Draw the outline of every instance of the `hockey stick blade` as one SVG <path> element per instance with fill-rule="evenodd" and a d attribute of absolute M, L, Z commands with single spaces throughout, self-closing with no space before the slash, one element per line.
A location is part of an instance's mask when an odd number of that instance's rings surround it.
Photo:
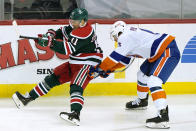
<path fill-rule="evenodd" d="M 31 39 L 38 40 L 38 37 L 35 37 L 23 36 L 20 35 L 19 38 Z"/>
<path fill-rule="evenodd" d="M 13 19 L 12 24 L 16 34 L 17 38 L 19 38 L 20 34 L 18 29 L 18 25 L 15 19 L 14 21 Z"/>

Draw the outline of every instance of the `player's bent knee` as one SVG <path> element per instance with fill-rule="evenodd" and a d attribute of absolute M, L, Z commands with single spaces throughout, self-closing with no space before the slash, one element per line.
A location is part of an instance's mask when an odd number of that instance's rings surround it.
<path fill-rule="evenodd" d="M 148 80 L 148 76 L 146 76 L 140 69 L 137 73 L 137 79 L 138 81 L 146 84 Z"/>
<path fill-rule="evenodd" d="M 143 77 L 144 75 L 144 74 L 140 69 L 137 73 L 137 77 L 138 79 Z"/>
<path fill-rule="evenodd" d="M 47 85 L 50 89 L 54 87 L 55 86 L 60 85 L 60 83 L 57 76 L 53 73 L 54 74 L 51 74 L 47 76 L 46 76 L 44 80 Z"/>
<path fill-rule="evenodd" d="M 70 85 L 70 94 L 77 92 L 79 92 L 82 96 L 83 92 L 83 88 L 82 87 L 75 84 L 71 84 L 73 85 Z"/>
<path fill-rule="evenodd" d="M 156 86 L 161 87 L 162 87 L 162 84 L 163 82 L 159 77 L 151 75 L 152 76 L 148 77 L 147 86 L 150 87 L 158 87 Z"/>

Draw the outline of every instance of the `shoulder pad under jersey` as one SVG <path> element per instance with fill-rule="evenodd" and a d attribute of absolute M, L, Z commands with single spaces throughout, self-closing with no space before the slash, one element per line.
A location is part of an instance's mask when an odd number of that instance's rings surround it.
<path fill-rule="evenodd" d="M 84 25 L 84 27 L 73 30 L 70 35 L 74 37 L 76 37 L 80 39 L 85 39 L 89 37 L 93 32 L 93 28 L 92 27 L 88 22 L 85 27 Z"/>

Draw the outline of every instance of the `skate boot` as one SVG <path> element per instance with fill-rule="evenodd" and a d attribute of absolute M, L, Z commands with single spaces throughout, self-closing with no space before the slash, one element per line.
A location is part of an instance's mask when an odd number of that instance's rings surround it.
<path fill-rule="evenodd" d="M 24 106 L 25 106 L 34 99 L 28 94 L 30 93 L 26 93 L 26 95 L 24 95 L 20 94 L 17 90 L 17 92 L 14 93 L 16 94 L 13 94 L 12 98 L 18 109 L 19 107 L 19 109 Z"/>
<path fill-rule="evenodd" d="M 169 120 L 168 111 L 168 105 L 166 108 L 159 111 L 159 115 L 156 117 L 149 119 L 146 120 L 146 127 L 150 128 L 161 129 L 166 129 L 170 128 L 169 123 L 168 125 Z"/>
<path fill-rule="evenodd" d="M 80 112 L 78 112 L 74 111 L 70 113 L 66 112 L 61 112 L 60 115 L 61 118 L 75 125 L 79 126 L 80 124 Z"/>
<path fill-rule="evenodd" d="M 148 103 L 148 94 L 147 97 L 144 99 L 137 98 L 136 100 L 132 101 L 126 103 L 126 109 L 128 110 L 132 109 L 130 110 L 143 110 L 147 109 Z"/>

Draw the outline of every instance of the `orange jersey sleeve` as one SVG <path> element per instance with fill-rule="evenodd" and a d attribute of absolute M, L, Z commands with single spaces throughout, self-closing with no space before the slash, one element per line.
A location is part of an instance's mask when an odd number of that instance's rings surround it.
<path fill-rule="evenodd" d="M 113 61 L 111 58 L 107 57 L 107 59 L 106 57 L 100 65 L 100 68 L 105 71 L 111 70 L 112 68 L 118 64 L 118 62 Z"/>
<path fill-rule="evenodd" d="M 127 65 L 128 63 L 129 65 L 130 59 L 130 58 L 124 56 L 114 51 L 109 55 L 109 56 L 104 59 L 100 65 L 100 68 L 105 71 L 109 71 L 107 70 L 113 71 L 117 69 Z"/>

